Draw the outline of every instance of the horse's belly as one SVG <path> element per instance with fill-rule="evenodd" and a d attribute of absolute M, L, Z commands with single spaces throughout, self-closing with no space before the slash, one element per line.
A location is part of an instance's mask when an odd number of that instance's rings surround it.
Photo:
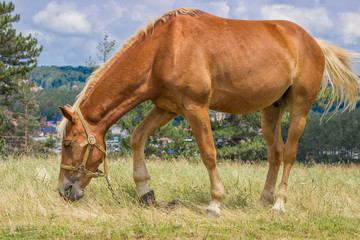
<path fill-rule="evenodd" d="M 251 112 L 262 109 L 272 104 L 276 101 L 281 98 L 281 97 L 289 87 L 291 80 L 286 80 L 281 81 L 267 82 L 269 81 L 260 82 L 256 81 L 251 84 L 245 84 L 241 87 L 237 87 L 233 85 L 226 87 L 212 89 L 212 95 L 210 103 L 210 109 L 223 112 L 237 114 L 242 114 Z"/>

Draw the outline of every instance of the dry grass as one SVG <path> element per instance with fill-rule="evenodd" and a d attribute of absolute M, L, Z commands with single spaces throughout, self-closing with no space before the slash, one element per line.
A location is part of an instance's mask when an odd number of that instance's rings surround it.
<path fill-rule="evenodd" d="M 28 157 L 21 157 L 0 161 L 0 238 L 33 239 L 176 239 L 354 239 L 360 239 L 360 168 L 356 166 L 332 166 L 318 165 L 310 167 L 295 164 L 290 179 L 289 195 L 286 214 L 276 215 L 268 209 L 259 206 L 258 201 L 265 179 L 267 168 L 267 164 L 246 164 L 220 163 L 219 170 L 227 192 L 227 197 L 222 208 L 222 216 L 218 218 L 210 218 L 203 213 L 209 201 L 209 182 L 205 167 L 200 164 L 190 164 L 183 160 L 174 162 L 155 160 L 148 161 L 148 168 L 153 177 L 150 186 L 154 188 L 159 204 L 155 207 L 144 208 L 138 205 L 132 177 L 132 165 L 129 158 L 110 162 L 110 175 L 114 188 L 119 194 L 123 207 L 118 206 L 107 189 L 105 179 L 94 179 L 87 189 L 85 197 L 78 202 L 68 203 L 59 197 L 56 189 L 59 166 L 59 160 L 55 158 L 39 159 Z M 171 209 L 166 208 L 166 204 L 174 199 L 178 199 L 184 203 Z"/>

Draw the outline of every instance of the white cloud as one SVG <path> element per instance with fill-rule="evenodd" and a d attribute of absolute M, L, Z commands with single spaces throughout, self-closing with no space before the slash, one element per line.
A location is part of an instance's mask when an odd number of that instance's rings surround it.
<path fill-rule="evenodd" d="M 240 2 L 233 12 L 233 13 L 235 17 L 243 19 L 248 18 L 246 14 L 247 14 L 248 9 L 245 3 L 244 2 Z"/>
<path fill-rule="evenodd" d="M 318 34 L 323 33 L 329 30 L 334 27 L 334 23 L 330 18 L 325 8 L 321 7 L 309 8 L 304 8 L 283 4 L 277 4 L 275 5 L 265 5 L 261 10 L 261 14 L 263 19 L 279 19 L 292 21 L 296 23 L 308 31 L 312 34 Z"/>
<path fill-rule="evenodd" d="M 79 12 L 76 8 L 74 4 L 68 3 L 58 4 L 55 2 L 50 2 L 45 9 L 40 11 L 33 17 L 33 21 L 38 24 L 52 31 L 65 34 L 85 34 L 89 33 L 91 29 L 91 25 L 87 19 L 86 14 Z"/>
<path fill-rule="evenodd" d="M 229 18 L 229 14 L 230 8 L 227 3 L 226 1 L 221 1 L 217 2 L 210 2 L 209 5 L 213 11 L 211 12 L 217 16 L 222 17 Z"/>
<path fill-rule="evenodd" d="M 106 2 L 105 1 L 103 5 L 98 4 L 94 4 L 87 6 L 84 8 L 82 8 L 82 11 L 86 13 L 88 17 L 88 21 L 90 22 L 92 28 L 92 32 L 97 33 L 104 33 L 102 32 L 108 33 L 108 29 L 106 29 L 110 26 L 114 26 L 118 23 L 120 23 L 122 17 L 124 17 L 124 14 L 128 11 L 126 7 L 122 7 L 117 3 L 114 1 L 109 1 L 111 2 Z"/>
<path fill-rule="evenodd" d="M 338 14 L 339 18 L 340 27 L 340 31 L 342 34 L 343 42 L 346 44 L 357 44 L 357 40 L 359 40 L 360 38 L 360 11 L 359 13 L 353 12 L 344 12 Z"/>
<path fill-rule="evenodd" d="M 40 44 L 46 44 L 51 43 L 55 40 L 53 35 L 49 34 L 46 34 L 38 30 L 30 29 L 24 31 L 24 35 L 26 36 L 30 34 L 37 39 Z"/>

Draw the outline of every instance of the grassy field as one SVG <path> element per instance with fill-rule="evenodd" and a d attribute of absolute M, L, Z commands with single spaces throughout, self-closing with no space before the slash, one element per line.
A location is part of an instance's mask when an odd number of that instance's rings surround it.
<path fill-rule="evenodd" d="M 259 198 L 264 182 L 267 170 L 267 164 L 219 163 L 219 169 L 227 194 L 222 209 L 222 216 L 218 218 L 211 218 L 204 214 L 209 198 L 209 183 L 206 168 L 201 164 L 190 164 L 184 160 L 172 161 L 149 160 L 147 164 L 152 177 L 150 186 L 154 188 L 158 203 L 155 207 L 143 208 L 138 203 L 132 178 L 132 164 L 130 158 L 110 161 L 110 175 L 112 184 L 119 195 L 123 206 L 118 206 L 107 189 L 105 179 L 94 179 L 88 187 L 84 198 L 77 202 L 69 203 L 60 198 L 56 188 L 59 169 L 59 159 L 52 157 L 41 159 L 23 157 L 0 161 L 0 239 L 360 239 L 360 166 L 332 166 L 318 165 L 309 167 L 298 164 L 294 166 L 289 183 L 289 196 L 285 214 L 275 214 L 268 208 L 260 207 Z M 167 208 L 167 203 L 174 199 L 180 200 L 183 204 Z"/>

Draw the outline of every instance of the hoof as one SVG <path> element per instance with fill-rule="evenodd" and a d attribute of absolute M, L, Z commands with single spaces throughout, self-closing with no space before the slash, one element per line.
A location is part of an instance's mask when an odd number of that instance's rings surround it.
<path fill-rule="evenodd" d="M 281 214 L 279 213 L 284 213 L 285 211 L 285 202 L 283 200 L 279 199 L 278 198 L 275 204 L 272 208 L 271 210 L 276 213 Z"/>
<path fill-rule="evenodd" d="M 270 193 L 266 193 L 264 191 L 261 195 L 260 200 L 260 202 L 263 207 L 267 207 L 273 204 L 274 204 L 275 200 L 274 202 L 275 198 L 274 200 L 274 195 Z"/>
<path fill-rule="evenodd" d="M 140 197 L 139 202 L 143 205 L 147 206 L 154 205 L 155 203 L 155 195 L 153 190 L 150 191 L 144 195 Z"/>
<path fill-rule="evenodd" d="M 261 206 L 265 207 L 269 207 L 270 205 L 274 204 L 274 200 L 272 198 L 271 200 L 264 197 L 262 197 L 261 196 L 260 201 Z"/>
<path fill-rule="evenodd" d="M 207 215 L 211 217 L 219 217 L 221 215 L 221 211 L 219 207 L 220 205 L 220 203 L 218 201 L 214 200 L 212 200 L 208 206 L 206 212 Z"/>
<path fill-rule="evenodd" d="M 205 214 L 209 216 L 210 217 L 214 217 L 212 218 L 216 217 L 220 217 L 221 214 L 219 213 L 217 213 L 208 209 L 207 209 L 205 213 L 207 213 Z"/>

